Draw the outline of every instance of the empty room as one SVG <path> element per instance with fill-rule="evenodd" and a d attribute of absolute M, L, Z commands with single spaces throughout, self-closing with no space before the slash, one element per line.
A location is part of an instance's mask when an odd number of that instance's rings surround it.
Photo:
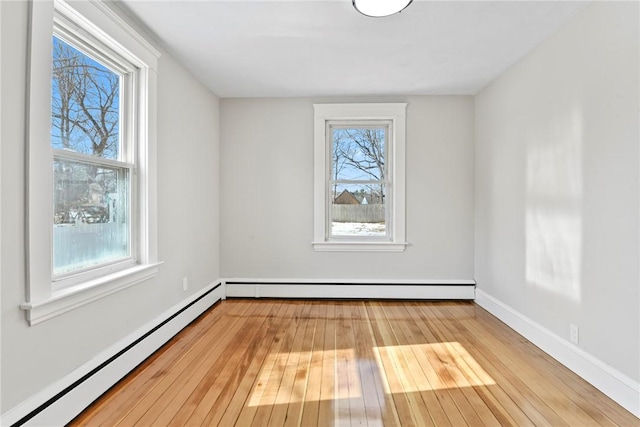
<path fill-rule="evenodd" d="M 640 1 L 234 0 L 0 0 L 0 329 L 0 425 L 5 426 L 269 426 L 640 426 Z"/>

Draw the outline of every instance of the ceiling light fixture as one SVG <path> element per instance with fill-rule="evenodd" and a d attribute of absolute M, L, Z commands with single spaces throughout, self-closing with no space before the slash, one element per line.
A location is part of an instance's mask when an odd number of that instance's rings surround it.
<path fill-rule="evenodd" d="M 413 0 L 352 0 L 354 8 L 363 15 L 371 17 L 385 17 L 400 12 L 410 5 Z"/>

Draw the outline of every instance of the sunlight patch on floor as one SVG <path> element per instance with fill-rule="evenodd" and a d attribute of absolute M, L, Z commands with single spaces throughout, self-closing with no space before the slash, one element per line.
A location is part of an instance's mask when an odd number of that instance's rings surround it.
<path fill-rule="evenodd" d="M 308 363 L 311 359 L 324 361 L 324 366 L 331 366 L 332 371 L 333 391 L 332 396 L 323 396 L 322 400 L 360 398 L 362 394 L 359 377 L 359 362 L 353 349 L 336 349 L 338 350 L 277 353 L 268 355 L 263 365 L 249 400 L 248 406 L 272 405 L 294 403 L 308 401 L 305 393 L 307 389 L 306 380 L 314 370 L 325 376 L 327 372 L 323 372 L 323 363 L 312 366 Z M 293 384 L 288 384 L 285 379 L 293 377 L 298 379 L 305 378 L 304 387 L 297 387 Z"/>
<path fill-rule="evenodd" d="M 459 342 L 447 342 L 445 343 L 435 343 L 374 347 L 374 351 L 386 394 L 407 393 L 455 388 L 494 385 L 495 382 Z"/>
<path fill-rule="evenodd" d="M 269 354 L 265 360 L 248 402 L 248 406 L 276 405 L 315 401 L 319 400 L 306 395 L 307 382 L 310 377 L 322 379 L 323 384 L 330 384 L 330 394 L 325 393 L 320 396 L 320 400 L 330 400 L 347 402 L 351 399 L 363 400 L 363 392 L 361 370 L 368 370 L 378 375 L 385 395 L 430 391 L 443 389 L 494 385 L 495 381 L 489 375 L 459 342 L 437 343 L 372 347 L 376 360 L 357 357 L 354 349 L 340 349 L 328 351 L 313 351 Z M 311 365 L 310 360 L 321 361 Z"/>

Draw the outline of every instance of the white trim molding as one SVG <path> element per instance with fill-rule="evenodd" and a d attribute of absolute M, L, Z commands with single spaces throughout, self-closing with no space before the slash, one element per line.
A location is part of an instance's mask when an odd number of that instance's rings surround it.
<path fill-rule="evenodd" d="M 120 291 L 154 277 L 158 272 L 161 262 L 152 264 L 140 265 L 86 282 L 56 291 L 52 291 L 50 298 L 36 303 L 25 302 L 19 307 L 27 312 L 28 325 L 32 326 L 96 300 Z"/>
<path fill-rule="evenodd" d="M 2 123 L 2 116 L 3 102 L 6 98 L 2 94 L 2 65 L 0 65 L 0 147 L 4 147 L 2 132 L 1 130 L 4 129 Z M 3 7 L 0 3 L 0 46 L 2 46 L 2 11 Z M 0 188 L 2 188 L 2 151 L 0 148 Z M 0 244 L 0 268 L 0 272 L 3 271 L 2 266 L 2 245 Z M 3 307 L 2 302 L 2 292 L 0 289 L 0 307 Z M 2 339 L 0 339 L 0 360 L 2 353 Z M 0 226 L 0 242 L 1 244 L 2 240 L 2 227 Z M 0 224 L 2 224 L 2 210 L 0 207 Z M 2 388 L 0 385 L 0 402 L 2 402 Z M 2 376 L 2 364 L 0 361 L 0 379 Z M 0 59 L 2 55 L 0 52 Z M 0 421 L 0 425 L 2 424 Z"/>
<path fill-rule="evenodd" d="M 527 317 L 495 298 L 479 289 L 476 289 L 476 303 L 537 346 L 545 352 L 581 377 L 640 419 L 640 384 L 561 337 L 553 333 Z"/>
<path fill-rule="evenodd" d="M 95 400 L 199 316 L 214 304 L 224 298 L 224 285 L 219 282 L 213 282 L 183 301 L 175 305 L 151 321 L 103 351 L 65 377 L 3 414 L 0 420 L 2 426 L 18 423 L 29 426 L 65 425 Z"/>
<path fill-rule="evenodd" d="M 334 280 L 318 279 L 269 279 L 225 278 L 226 297 L 253 298 L 315 298 L 338 299 L 388 299 L 471 300 L 475 299 L 475 280 L 409 280 L 401 281 L 379 280 L 352 280 L 338 279 Z"/>
<path fill-rule="evenodd" d="M 337 251 L 346 252 L 403 252 L 408 244 L 404 242 L 399 243 L 387 242 L 335 242 L 313 242 L 314 249 L 318 252 L 333 252 Z"/>

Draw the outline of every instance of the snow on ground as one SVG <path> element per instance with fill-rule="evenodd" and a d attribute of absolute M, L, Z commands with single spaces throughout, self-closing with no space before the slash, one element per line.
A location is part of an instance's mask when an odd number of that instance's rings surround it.
<path fill-rule="evenodd" d="M 337 236 L 350 236 L 354 235 L 363 236 L 385 236 L 385 223 L 352 223 L 332 222 L 332 235 Z"/>

